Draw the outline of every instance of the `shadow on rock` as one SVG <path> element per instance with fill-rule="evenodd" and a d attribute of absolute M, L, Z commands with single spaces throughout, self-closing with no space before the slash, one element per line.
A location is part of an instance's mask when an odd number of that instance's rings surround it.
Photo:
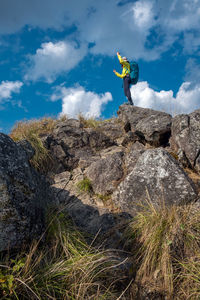
<path fill-rule="evenodd" d="M 68 190 L 51 187 L 54 199 L 56 199 L 56 204 L 63 208 L 62 212 L 63 212 L 69 215 L 79 230 L 88 234 L 89 234 L 89 242 L 92 242 L 95 238 L 95 244 L 99 243 L 106 248 L 122 248 L 121 241 L 123 229 L 125 224 L 132 218 L 130 214 L 124 212 L 120 213 L 113 213 L 109 212 L 101 213 L 96 206 L 89 205 L 85 204 L 79 199 L 75 196 L 70 194 Z"/>

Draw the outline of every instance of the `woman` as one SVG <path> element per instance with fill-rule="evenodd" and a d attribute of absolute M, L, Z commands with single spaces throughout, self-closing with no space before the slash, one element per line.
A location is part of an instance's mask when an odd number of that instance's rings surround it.
<path fill-rule="evenodd" d="M 129 62 L 126 57 L 121 57 L 119 52 L 117 52 L 117 55 L 120 63 L 123 69 L 122 72 L 122 74 L 120 74 L 114 70 L 113 71 L 117 77 L 123 78 L 123 81 L 124 93 L 128 100 L 130 105 L 134 105 L 131 97 L 130 88 L 131 79 L 130 78 L 130 66 Z"/>

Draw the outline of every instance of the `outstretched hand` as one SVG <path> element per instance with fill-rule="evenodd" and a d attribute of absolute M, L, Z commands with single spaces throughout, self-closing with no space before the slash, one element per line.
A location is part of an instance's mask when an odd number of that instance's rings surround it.
<path fill-rule="evenodd" d="M 116 73 L 116 70 L 114 68 L 113 72 Z"/>
<path fill-rule="evenodd" d="M 117 52 L 117 56 L 118 55 L 121 53 Z"/>

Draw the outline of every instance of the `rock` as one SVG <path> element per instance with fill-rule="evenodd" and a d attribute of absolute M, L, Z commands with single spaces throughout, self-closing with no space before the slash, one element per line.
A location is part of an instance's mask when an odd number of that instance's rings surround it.
<path fill-rule="evenodd" d="M 35 153 L 35 151 L 31 145 L 30 142 L 29 142 L 26 140 L 20 140 L 22 141 L 18 141 L 17 144 L 17 145 L 22 147 L 25 152 L 26 152 L 28 160 L 32 159 Z"/>
<path fill-rule="evenodd" d="M 83 128 L 82 124 L 78 120 L 70 119 L 65 121 L 59 122 L 56 127 L 52 134 L 48 136 L 44 142 L 45 146 L 49 149 L 57 165 L 59 164 L 62 167 L 59 167 L 58 172 L 73 170 L 74 168 L 78 167 L 80 160 L 84 161 L 88 161 L 88 163 L 83 165 L 84 167 L 88 166 L 89 161 L 94 161 L 90 158 L 97 155 L 96 153 L 101 150 L 114 145 L 116 143 L 112 140 L 101 131 L 97 131 L 91 128 Z"/>
<path fill-rule="evenodd" d="M 110 247 L 118 243 L 121 237 L 120 233 L 118 229 L 114 229 L 119 223 L 124 222 L 130 219 L 130 215 L 126 213 L 111 213 L 107 207 L 103 206 L 97 206 L 95 200 L 91 197 L 93 196 L 86 193 L 78 193 L 77 189 L 74 183 L 79 181 L 83 177 L 81 171 L 77 169 L 78 170 L 73 170 L 72 174 L 69 172 L 65 172 L 56 175 L 54 180 L 55 182 L 51 187 L 52 193 L 55 199 L 58 206 L 62 204 L 63 209 L 62 212 L 65 213 L 71 217 L 78 228 L 82 231 L 86 232 L 90 234 L 93 241 L 94 236 L 98 233 L 98 237 L 103 235 L 113 228 L 114 233 L 109 237 L 106 242 Z"/>
<path fill-rule="evenodd" d="M 163 146 L 167 145 L 171 132 L 171 125 L 172 119 L 171 115 L 163 112 L 152 110 L 153 109 L 142 108 L 135 106 L 121 105 L 118 112 L 119 119 L 124 122 L 124 127 L 126 131 L 130 130 L 134 132 L 142 138 L 143 137 L 148 143 L 157 147 L 158 146 L 163 145 Z"/>
<path fill-rule="evenodd" d="M 96 129 L 91 128 L 87 128 L 85 129 L 88 135 L 89 139 L 89 145 L 92 149 L 96 151 L 100 151 L 101 150 L 109 147 L 115 145 L 115 144 L 114 140 L 113 140 L 106 135 L 103 132 L 99 131 L 94 130 Z"/>
<path fill-rule="evenodd" d="M 123 154 L 125 150 L 125 148 L 121 146 L 114 146 L 104 149 L 99 153 L 101 159 L 102 158 L 106 158 L 111 155 L 117 153 L 121 153 L 123 156 Z"/>
<path fill-rule="evenodd" d="M 126 135 L 123 139 L 121 143 L 122 146 L 126 146 L 130 144 L 130 143 L 134 143 L 138 141 L 145 144 L 145 140 L 143 136 L 142 138 L 141 135 L 137 134 L 137 132 L 128 131 Z"/>
<path fill-rule="evenodd" d="M 173 118 L 172 123 L 172 132 L 170 140 L 170 145 L 173 151 L 178 152 L 183 154 L 181 155 L 186 157 L 185 160 L 188 160 L 191 166 L 197 170 L 199 173 L 200 171 L 200 110 L 197 110 L 192 113 L 188 115 L 178 115 Z"/>
<path fill-rule="evenodd" d="M 127 172 L 128 173 L 130 173 L 135 166 L 139 158 L 146 150 L 143 144 L 137 142 L 133 144 L 128 154 L 126 154 L 125 159 L 125 164 Z"/>
<path fill-rule="evenodd" d="M 123 170 L 123 163 L 122 159 L 123 155 L 123 152 L 119 152 L 110 155 L 91 164 L 89 168 L 87 169 L 86 173 L 87 177 L 91 180 L 93 189 L 96 194 L 106 195 L 112 193 L 116 187 L 116 183 L 122 178 L 124 173 Z"/>
<path fill-rule="evenodd" d="M 38 237 L 44 228 L 44 220 L 43 216 L 46 205 L 49 199 L 48 186 L 43 177 L 34 170 L 30 165 L 28 160 L 32 155 L 31 146 L 27 142 L 19 143 L 15 143 L 11 138 L 4 134 L 0 134 L 0 251 L 21 247 L 23 243 L 24 243 Z"/>
<path fill-rule="evenodd" d="M 137 141 L 136 142 L 132 144 L 130 148 L 130 152 L 133 151 L 142 150 L 146 150 L 145 146 L 141 143 Z"/>
<path fill-rule="evenodd" d="M 102 132 L 107 136 L 113 140 L 116 141 L 124 135 L 123 127 L 121 123 L 120 123 L 118 119 L 114 118 L 107 120 L 99 123 L 96 129 L 97 131 L 101 131 Z"/>
<path fill-rule="evenodd" d="M 161 148 L 157 149 L 146 150 L 139 158 L 135 166 L 131 172 L 119 186 L 113 194 L 112 199 L 116 206 L 120 208 L 123 211 L 128 212 L 134 216 L 141 207 L 140 205 L 147 205 L 147 201 L 151 201 L 154 206 L 162 205 L 163 201 L 165 205 L 179 205 L 193 201 L 197 198 L 197 192 L 194 184 L 172 156 L 168 152 Z"/>

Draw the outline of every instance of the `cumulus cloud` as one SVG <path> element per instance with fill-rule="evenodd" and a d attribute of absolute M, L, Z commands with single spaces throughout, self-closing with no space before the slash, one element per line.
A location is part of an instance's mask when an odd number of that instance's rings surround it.
<path fill-rule="evenodd" d="M 151 28 L 155 24 L 154 20 L 155 16 L 152 4 L 149 2 L 144 1 L 132 3 L 128 3 L 123 5 L 117 5 L 117 1 L 99 1 L 95 3 L 94 10 L 83 23 L 79 29 L 80 35 L 80 39 L 85 41 L 94 45 L 90 50 L 93 54 L 102 54 L 112 56 L 118 50 L 130 58 L 143 58 L 145 57 L 149 60 L 154 59 L 157 55 L 154 50 L 149 49 L 147 54 L 145 48 L 145 43 L 148 35 L 149 35 Z"/>
<path fill-rule="evenodd" d="M 200 30 L 200 0 L 174 0 L 170 1 L 162 0 L 149 0 L 129 1 L 103 0 L 99 1 L 89 0 L 73 0 L 66 4 L 66 0 L 33 0 L 0 0 L 0 34 L 13 33 L 27 25 L 31 27 L 39 27 L 43 29 L 51 28 L 59 30 L 63 30 L 67 27 L 74 25 L 78 28 L 75 34 L 79 38 L 81 42 L 93 43 L 94 47 L 89 50 L 95 54 L 100 54 L 113 55 L 117 49 L 130 58 L 142 58 L 148 60 L 156 59 L 164 52 L 171 48 L 175 41 L 181 41 L 186 52 L 198 51 L 200 45 L 200 41 L 198 38 Z"/>
<path fill-rule="evenodd" d="M 178 114 L 185 113 L 189 113 L 195 110 L 200 108 L 200 84 L 196 84 L 195 86 L 190 82 L 183 82 L 179 89 L 175 97 L 172 90 L 166 91 L 163 90 L 158 92 L 149 87 L 149 84 L 146 82 L 140 82 L 131 88 L 131 92 L 133 100 L 135 105 L 146 108 L 150 108 L 167 112 L 173 115 Z"/>
<path fill-rule="evenodd" d="M 22 88 L 23 83 L 19 81 L 2 81 L 0 85 L 0 103 L 2 103 L 12 98 L 12 93 L 19 93 L 20 91 L 21 86 Z"/>
<path fill-rule="evenodd" d="M 51 100 L 54 101 L 60 99 L 62 99 L 62 110 L 61 115 L 66 115 L 70 117 L 77 117 L 80 113 L 86 117 L 87 118 L 93 117 L 96 118 L 100 117 L 104 105 L 108 103 L 110 101 L 112 101 L 112 97 L 111 93 L 107 92 L 104 94 L 100 94 L 100 95 L 90 91 L 84 91 L 86 90 L 82 87 L 71 88 L 59 87 L 56 92 L 52 95 Z"/>
<path fill-rule="evenodd" d="M 86 53 L 87 50 L 86 45 L 78 48 L 75 44 L 64 41 L 59 42 L 55 43 L 50 42 L 41 44 L 41 48 L 37 49 L 36 54 L 31 56 L 30 55 L 30 59 L 31 65 L 26 74 L 25 77 L 26 80 L 32 80 L 34 81 L 39 79 L 43 79 L 50 83 L 55 80 L 57 75 L 63 72 L 67 72 L 78 64 L 82 59 Z"/>

